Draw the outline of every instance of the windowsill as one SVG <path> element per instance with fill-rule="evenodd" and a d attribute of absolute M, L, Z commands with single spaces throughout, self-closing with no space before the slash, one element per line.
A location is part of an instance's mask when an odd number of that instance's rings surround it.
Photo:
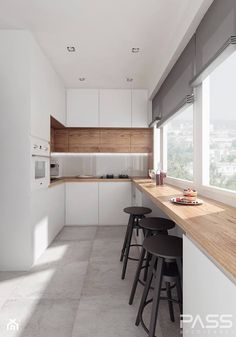
<path fill-rule="evenodd" d="M 196 188 L 199 194 L 200 195 L 204 196 L 223 203 L 229 205 L 233 207 L 235 207 L 236 203 L 236 191 L 232 191 L 212 186 L 203 185 L 199 186 L 198 186 L 191 181 L 175 178 L 166 176 L 168 177 L 165 180 L 166 183 L 183 189 L 187 187 Z"/>

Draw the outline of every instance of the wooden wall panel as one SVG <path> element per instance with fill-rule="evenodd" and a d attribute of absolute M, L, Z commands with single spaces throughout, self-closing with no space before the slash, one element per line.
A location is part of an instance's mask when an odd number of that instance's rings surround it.
<path fill-rule="evenodd" d="M 51 135 L 54 146 L 54 152 L 87 152 L 94 153 L 98 152 L 131 153 L 153 153 L 153 129 L 141 128 L 136 129 L 132 128 L 128 129 L 129 128 L 65 128 L 63 129 L 54 129 L 54 137 Z"/>
<path fill-rule="evenodd" d="M 149 153 L 153 151 L 153 130 L 151 129 L 133 129 L 131 133 L 131 152 L 134 153 Z"/>
<path fill-rule="evenodd" d="M 126 129 L 101 129 L 100 132 L 100 152 L 108 152 L 125 153 L 129 153 L 130 151 L 130 131 Z"/>
<path fill-rule="evenodd" d="M 66 129 L 55 129 L 54 135 L 55 139 L 54 144 L 54 148 L 55 152 L 68 152 L 68 130 Z"/>
<path fill-rule="evenodd" d="M 79 129 L 75 128 L 77 129 L 69 129 L 69 152 L 99 152 L 100 138 L 100 131 L 97 129 Z"/>

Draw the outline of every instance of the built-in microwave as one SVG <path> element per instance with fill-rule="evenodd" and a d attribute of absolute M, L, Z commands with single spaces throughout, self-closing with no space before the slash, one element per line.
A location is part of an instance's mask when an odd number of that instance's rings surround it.
<path fill-rule="evenodd" d="M 50 182 L 50 149 L 48 141 L 44 140 L 35 137 L 31 137 L 31 152 L 32 156 L 31 169 L 31 185 L 32 189 L 47 188 Z"/>

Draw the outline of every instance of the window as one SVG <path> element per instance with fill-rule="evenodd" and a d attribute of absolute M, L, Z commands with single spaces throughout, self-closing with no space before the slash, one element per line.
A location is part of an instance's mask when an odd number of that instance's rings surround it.
<path fill-rule="evenodd" d="M 164 127 L 166 135 L 166 157 L 167 175 L 170 177 L 186 180 L 193 181 L 193 104 L 186 106 L 169 121 L 167 123 Z"/>
<path fill-rule="evenodd" d="M 204 139 L 203 158 L 203 184 L 222 188 L 229 190 L 236 191 L 236 122 L 235 101 L 236 67 L 236 51 L 217 67 L 203 82 L 203 135 Z"/>

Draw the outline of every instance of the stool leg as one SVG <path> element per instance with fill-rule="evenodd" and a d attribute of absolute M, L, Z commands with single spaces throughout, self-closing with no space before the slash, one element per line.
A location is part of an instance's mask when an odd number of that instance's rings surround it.
<path fill-rule="evenodd" d="M 180 313 L 181 315 L 183 311 L 182 304 L 182 289 L 180 279 L 178 278 L 176 282 L 176 287 L 178 299 L 179 303 Z"/>
<path fill-rule="evenodd" d="M 147 299 L 148 294 L 150 289 L 153 277 L 154 268 L 156 263 L 156 257 L 154 256 L 152 256 L 151 265 L 148 272 L 148 276 L 144 289 L 139 307 L 139 308 L 135 324 L 137 326 L 140 324 L 141 318 L 145 303 Z"/>
<path fill-rule="evenodd" d="M 149 254 L 148 252 L 146 255 L 146 261 L 144 271 L 143 281 L 146 282 L 148 273 L 148 268 L 150 264 L 151 256 L 150 252 Z"/>
<path fill-rule="evenodd" d="M 139 260 L 138 266 L 136 272 L 135 277 L 132 288 L 129 300 L 129 304 L 132 305 L 133 303 L 133 301 L 137 287 L 138 282 L 140 275 L 143 264 L 143 262 L 145 255 L 146 252 L 144 248 L 142 248 Z"/>
<path fill-rule="evenodd" d="M 168 302 L 170 317 L 171 321 L 173 322 L 175 321 L 173 307 L 172 297 L 171 291 L 170 284 L 169 282 L 164 283 L 166 284 L 166 290 L 167 294 Z"/>
<path fill-rule="evenodd" d="M 124 241 L 123 246 L 121 252 L 120 262 L 124 261 L 123 260 L 125 249 L 127 244 L 127 240 L 129 231 L 129 228 L 132 224 L 133 220 L 133 216 L 131 215 L 130 215 L 127 227 Z"/>
<path fill-rule="evenodd" d="M 164 259 L 159 257 L 157 263 L 157 267 L 155 275 L 154 284 L 153 302 L 152 307 L 151 317 L 149 329 L 149 337 L 155 337 L 156 324 L 158 312 L 160 297 L 161 286 L 162 280 L 163 260 Z"/>
<path fill-rule="evenodd" d="M 132 216 L 131 223 L 130 222 L 127 238 L 126 245 L 124 253 L 124 257 L 125 257 L 123 265 L 122 274 L 121 278 L 124 279 L 125 277 L 127 265 L 129 254 L 131 241 L 132 239 L 133 230 L 134 216 Z"/>

